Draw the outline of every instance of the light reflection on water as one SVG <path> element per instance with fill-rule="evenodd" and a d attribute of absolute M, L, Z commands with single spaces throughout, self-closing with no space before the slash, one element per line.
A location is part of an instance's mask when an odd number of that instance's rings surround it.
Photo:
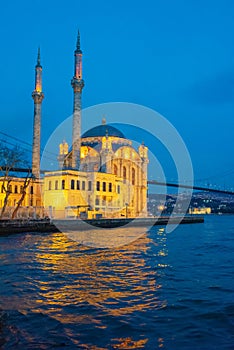
<path fill-rule="evenodd" d="M 100 249 L 84 246 L 62 234 L 20 234 L 0 238 L 0 350 L 71 349 L 165 349 L 170 350 L 233 349 L 234 340 L 233 269 L 234 230 L 232 217 L 208 217 L 204 224 L 179 226 L 173 233 L 167 234 L 163 227 L 155 227 L 141 235 L 139 239 L 117 248 L 109 249 Z M 135 232 L 120 228 L 117 239 L 123 234 L 133 236 Z"/>
<path fill-rule="evenodd" d="M 127 325 L 133 314 L 145 313 L 149 310 L 156 310 L 166 306 L 166 301 L 161 298 L 158 292 L 162 287 L 158 280 L 157 271 L 149 267 L 145 258 L 150 247 L 157 246 L 160 242 L 155 243 L 145 234 L 129 244 L 109 250 L 86 247 L 75 242 L 63 234 L 35 235 L 26 234 L 25 236 L 13 236 L 8 239 L 14 241 L 14 247 L 7 246 L 7 252 L 1 256 L 3 266 L 8 266 L 9 278 L 5 280 L 0 307 L 4 310 L 16 310 L 26 317 L 32 318 L 32 314 L 42 315 L 58 321 L 62 325 L 72 325 L 86 328 L 85 338 L 89 338 L 86 327 L 90 327 L 99 330 L 105 330 L 109 328 L 107 320 L 119 319 L 121 326 Z M 117 349 L 125 349 L 144 348 L 148 338 L 142 337 L 136 340 L 129 337 L 113 337 L 112 346 Z M 75 344 L 89 348 L 101 349 L 89 339 L 90 343 L 83 343 L 78 340 L 79 336 L 70 333 L 69 339 Z M 162 243 L 158 255 L 166 256 L 166 249 L 164 229 L 159 229 L 159 239 Z M 117 240 L 123 233 L 132 237 L 135 229 L 130 227 L 127 233 L 125 228 L 119 228 L 116 232 Z M 25 343 L 29 342 L 24 328 L 23 330 Z"/>

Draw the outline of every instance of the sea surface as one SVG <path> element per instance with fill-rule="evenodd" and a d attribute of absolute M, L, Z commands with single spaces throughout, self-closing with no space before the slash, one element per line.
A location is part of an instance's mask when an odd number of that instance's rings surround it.
<path fill-rule="evenodd" d="M 31 349 L 151 349 L 197 349 L 201 350 L 218 349 L 234 349 L 234 216 L 223 216 L 205 216 L 205 224 L 181 225 L 171 233 L 166 233 L 165 228 L 158 226 L 152 228 L 130 243 L 110 249 L 99 249 L 80 244 L 62 233 L 22 234 L 0 237 L 0 349 L 24 350 Z M 124 228 L 119 229 L 125 235 L 131 234 L 130 229 Z"/>

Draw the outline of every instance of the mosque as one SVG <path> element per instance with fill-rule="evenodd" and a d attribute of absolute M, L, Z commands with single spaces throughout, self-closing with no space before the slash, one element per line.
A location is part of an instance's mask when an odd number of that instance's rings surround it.
<path fill-rule="evenodd" d="M 26 194 L 21 207 L 34 208 L 43 208 L 43 213 L 53 218 L 91 218 L 140 217 L 147 217 L 147 183 L 148 149 L 143 143 L 136 149 L 132 146 L 132 141 L 125 138 L 124 134 L 116 128 L 110 125 L 103 119 L 101 125 L 95 126 L 81 136 L 82 93 L 84 86 L 84 81 L 82 75 L 82 51 L 80 45 L 80 35 L 78 31 L 76 48 L 74 54 L 74 75 L 71 81 L 74 95 L 72 131 L 72 143 L 71 147 L 64 141 L 59 145 L 58 166 L 56 171 L 46 171 L 42 178 L 40 168 L 41 130 L 42 103 L 44 96 L 42 89 L 42 68 L 40 60 L 40 51 L 38 51 L 37 63 L 35 69 L 35 88 L 32 94 L 34 102 L 33 143 L 32 156 L 32 168 L 33 180 L 26 190 Z M 17 189 L 9 197 L 9 207 L 17 205 L 21 191 Z M 11 185 L 15 190 L 17 186 L 22 187 L 23 178 L 13 178 Z M 0 195 L 0 209 L 4 201 L 4 190 Z"/>

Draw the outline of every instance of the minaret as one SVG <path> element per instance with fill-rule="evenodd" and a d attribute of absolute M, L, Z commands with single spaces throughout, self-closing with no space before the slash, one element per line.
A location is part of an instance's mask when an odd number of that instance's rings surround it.
<path fill-rule="evenodd" d="M 32 174 L 37 178 L 41 177 L 40 176 L 40 152 L 41 130 L 41 106 L 44 95 L 42 91 L 42 67 L 40 63 L 40 48 L 38 48 L 38 52 L 37 63 L 35 67 L 35 88 L 32 94 L 32 97 L 34 101 L 34 114 L 33 137 L 33 141 L 32 162 Z"/>
<path fill-rule="evenodd" d="M 74 51 L 75 60 L 74 71 L 74 75 L 71 83 L 74 93 L 73 116 L 73 122 L 72 145 L 72 169 L 79 169 L 80 165 L 80 158 L 81 136 L 81 98 L 82 90 L 84 86 L 84 82 L 82 78 L 82 52 L 80 48 L 80 34 L 78 30 L 77 43 L 75 53 Z"/>

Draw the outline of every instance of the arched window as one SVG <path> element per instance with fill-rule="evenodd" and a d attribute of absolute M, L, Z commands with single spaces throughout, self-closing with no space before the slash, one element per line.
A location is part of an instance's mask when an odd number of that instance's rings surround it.
<path fill-rule="evenodd" d="M 75 188 L 75 181 L 73 180 L 71 180 L 71 189 L 74 190 Z"/>
<path fill-rule="evenodd" d="M 126 168 L 127 167 L 123 166 L 123 179 L 126 180 Z"/>
<path fill-rule="evenodd" d="M 96 186 L 96 190 L 99 191 L 100 191 L 100 181 L 97 181 Z"/>
<path fill-rule="evenodd" d="M 18 187 L 19 186 L 15 185 L 15 191 L 13 192 L 18 193 Z"/>
<path fill-rule="evenodd" d="M 52 184 L 50 180 L 48 184 L 48 189 L 51 190 L 52 186 Z"/>
<path fill-rule="evenodd" d="M 62 190 L 66 189 L 65 188 L 65 180 L 62 180 Z"/>
<path fill-rule="evenodd" d="M 118 172 L 118 168 L 117 165 L 114 164 L 114 173 L 116 176 Z"/>
<path fill-rule="evenodd" d="M 58 190 L 58 180 L 56 180 L 55 183 L 55 190 Z"/>
<path fill-rule="evenodd" d="M 102 187 L 102 189 L 105 193 L 106 189 L 106 182 L 103 182 Z"/>
<path fill-rule="evenodd" d="M 88 191 L 91 191 L 92 189 L 92 182 L 90 181 L 88 181 Z"/>
<path fill-rule="evenodd" d="M 136 169 L 132 168 L 132 185 L 135 185 L 135 170 Z"/>

